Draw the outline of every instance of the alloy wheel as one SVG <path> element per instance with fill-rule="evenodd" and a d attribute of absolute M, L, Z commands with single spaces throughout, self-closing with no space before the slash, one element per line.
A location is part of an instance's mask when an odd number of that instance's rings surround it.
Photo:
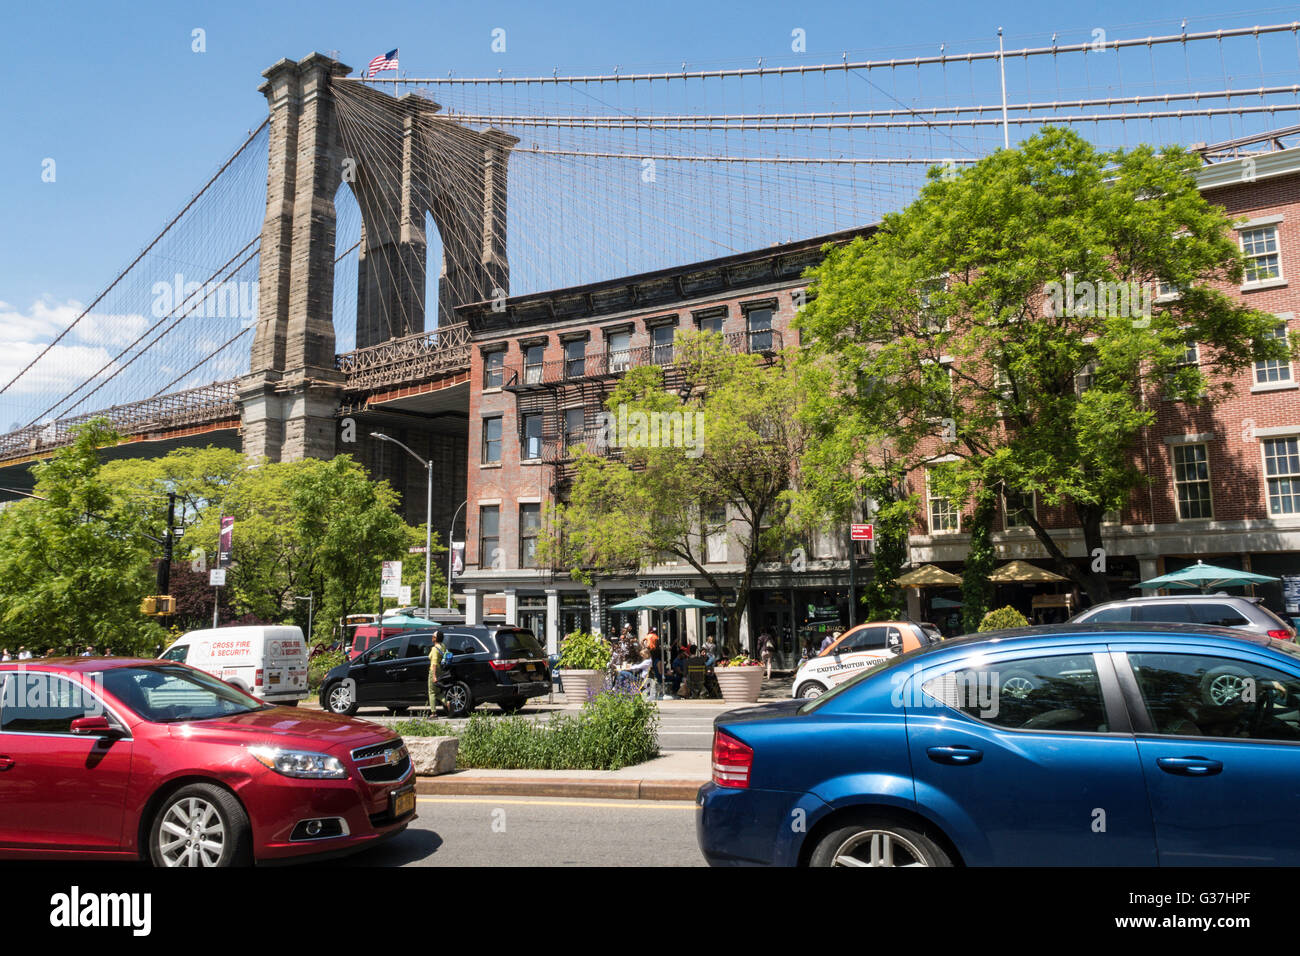
<path fill-rule="evenodd" d="M 334 686 L 331 690 L 328 697 L 329 709 L 336 713 L 343 713 L 352 705 L 352 699 L 351 694 L 348 688 L 345 684 L 340 683 Z"/>
<path fill-rule="evenodd" d="M 836 849 L 831 866 L 882 867 L 924 867 L 928 865 L 921 850 L 912 843 L 892 831 L 875 829 L 861 831 L 849 837 Z"/>
<path fill-rule="evenodd" d="M 157 835 L 158 848 L 165 865 L 171 867 L 213 867 L 219 865 L 226 845 L 226 828 L 219 811 L 212 803 L 198 797 L 189 797 L 178 801 L 168 808 Z"/>

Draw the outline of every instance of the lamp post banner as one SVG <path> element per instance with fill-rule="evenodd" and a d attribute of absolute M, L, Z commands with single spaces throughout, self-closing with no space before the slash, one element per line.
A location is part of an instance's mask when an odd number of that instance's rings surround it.
<path fill-rule="evenodd" d="M 218 551 L 218 566 L 222 568 L 230 567 L 231 561 L 233 537 L 234 516 L 222 516 L 220 520 L 220 527 Z"/>

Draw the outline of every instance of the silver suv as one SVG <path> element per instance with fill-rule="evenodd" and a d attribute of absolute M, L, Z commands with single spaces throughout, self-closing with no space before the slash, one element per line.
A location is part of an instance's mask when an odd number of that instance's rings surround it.
<path fill-rule="evenodd" d="M 1201 595 L 1147 596 L 1100 604 L 1087 609 L 1070 618 L 1069 623 L 1188 623 L 1238 628 L 1278 639 L 1295 641 L 1296 629 L 1284 621 L 1261 603 L 1262 599 L 1220 594 Z"/>

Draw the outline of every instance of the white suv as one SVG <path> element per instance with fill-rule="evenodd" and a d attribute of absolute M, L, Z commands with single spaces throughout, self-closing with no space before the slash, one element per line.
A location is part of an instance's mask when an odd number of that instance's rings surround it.
<path fill-rule="evenodd" d="M 1237 628 L 1282 640 L 1295 641 L 1297 631 L 1262 604 L 1262 599 L 1219 594 L 1139 597 L 1127 600 L 1108 602 L 1091 607 L 1073 616 L 1068 623 L 1186 623 Z"/>

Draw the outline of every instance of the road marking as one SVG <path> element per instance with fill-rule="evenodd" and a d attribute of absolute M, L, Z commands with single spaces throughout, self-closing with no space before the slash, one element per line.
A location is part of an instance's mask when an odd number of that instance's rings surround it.
<path fill-rule="evenodd" d="M 466 797 L 422 796 L 417 797 L 417 801 L 436 803 L 472 803 L 497 805 L 506 804 L 601 808 L 626 808 L 630 806 L 640 809 L 694 810 L 696 806 L 693 801 L 659 801 L 637 800 L 587 801 L 573 799 Z"/>

